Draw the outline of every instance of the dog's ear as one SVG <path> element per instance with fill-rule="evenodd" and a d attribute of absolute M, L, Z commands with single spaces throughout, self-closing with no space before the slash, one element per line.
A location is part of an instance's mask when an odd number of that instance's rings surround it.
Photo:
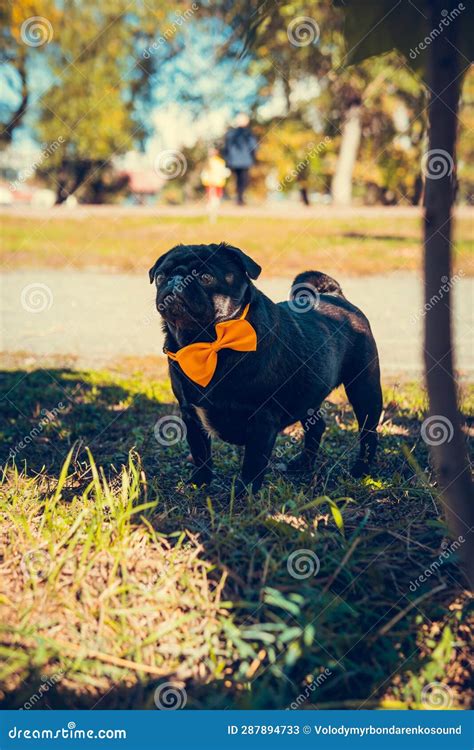
<path fill-rule="evenodd" d="M 149 270 L 149 276 L 150 284 L 153 284 L 154 282 L 155 277 L 158 270 L 166 258 L 171 251 L 168 251 L 159 257 L 155 263 Z"/>
<path fill-rule="evenodd" d="M 261 272 L 261 267 L 248 255 L 238 248 L 227 244 L 228 243 L 221 243 L 221 248 L 226 252 L 241 265 L 243 269 L 251 279 L 257 279 Z"/>

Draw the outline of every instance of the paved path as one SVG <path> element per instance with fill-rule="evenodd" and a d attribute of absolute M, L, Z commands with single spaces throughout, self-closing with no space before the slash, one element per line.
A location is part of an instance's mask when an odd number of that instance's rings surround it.
<path fill-rule="evenodd" d="M 88 271 L 20 270 L 1 275 L 2 293 L 1 312 L 3 349 L 8 352 L 26 352 L 40 358 L 50 355 L 78 355 L 78 365 L 88 367 L 103 366 L 115 359 L 126 356 L 161 355 L 162 337 L 158 314 L 154 308 L 154 293 L 145 276 Z M 415 274 L 398 273 L 384 276 L 338 278 L 347 297 L 362 308 L 370 320 L 379 348 L 382 370 L 385 375 L 419 376 L 422 371 L 422 283 Z M 458 368 L 465 377 L 474 378 L 474 348 L 473 344 L 474 314 L 474 279 L 462 279 L 455 284 L 455 320 Z M 291 279 L 262 277 L 256 284 L 275 301 L 286 299 Z"/>
<path fill-rule="evenodd" d="M 412 217 L 421 219 L 423 210 L 421 206 L 357 206 L 340 207 L 331 205 L 313 204 L 308 207 L 290 200 L 278 200 L 238 207 L 231 201 L 224 201 L 219 210 L 219 216 L 256 217 L 266 218 L 323 219 L 385 218 L 399 220 Z M 74 208 L 69 208 L 63 205 L 47 209 L 40 207 L 17 205 L 10 207 L 0 206 L 0 216 L 36 218 L 42 221 L 53 219 L 82 220 L 89 217 L 99 217 L 105 220 L 115 217 L 186 217 L 207 216 L 206 201 L 202 200 L 177 206 L 158 205 L 148 206 L 103 205 L 79 205 Z M 456 206 L 454 210 L 455 216 L 459 218 L 474 218 L 474 209 L 470 206 Z"/>

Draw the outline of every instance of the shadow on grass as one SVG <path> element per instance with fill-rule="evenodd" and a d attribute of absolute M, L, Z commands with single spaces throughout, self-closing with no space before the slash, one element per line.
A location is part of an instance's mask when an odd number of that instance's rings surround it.
<path fill-rule="evenodd" d="M 156 441 L 153 427 L 160 416 L 176 411 L 167 385 L 129 378 L 60 370 L 2 372 L 2 461 L 12 461 L 32 479 L 39 472 L 56 480 L 68 452 L 73 448 L 72 466 L 61 502 L 67 502 L 91 481 L 86 445 L 112 483 L 134 447 L 148 480 L 148 497 L 160 499 L 158 509 L 136 517 L 135 524 L 146 523 L 173 545 L 183 531 L 199 539 L 200 553 L 216 586 L 225 572 L 224 607 L 218 614 L 223 626 L 217 651 L 196 657 L 194 673 L 183 677 L 172 670 L 159 679 L 87 655 L 87 642 L 81 667 L 41 642 L 27 654 L 24 641 L 19 667 L 4 680 L 4 706 L 35 708 L 155 708 L 154 692 L 165 680 L 186 696 L 186 708 L 376 707 L 381 705 L 405 707 L 419 705 L 423 687 L 440 683 L 444 703 L 462 706 L 469 704 L 464 581 L 444 531 L 430 477 L 426 447 L 418 437 L 424 399 L 418 392 L 389 405 L 378 464 L 371 478 L 356 483 L 347 472 L 357 445 L 352 413 L 346 404 L 328 404 L 328 425 L 317 474 L 313 482 L 288 483 L 277 466 L 299 448 L 297 432 L 280 436 L 272 469 L 260 498 L 237 502 L 228 501 L 231 479 L 238 469 L 238 450 L 217 441 L 215 448 L 217 471 L 223 482 L 207 492 L 185 487 L 181 480 L 189 473 L 185 443 L 166 448 Z M 3 642 L 4 653 L 19 657 L 12 624 Z M 408 459 L 402 451 L 403 442 L 412 450 Z M 425 707 L 432 707 L 425 691 Z M 51 682 L 45 675 L 61 676 Z"/>

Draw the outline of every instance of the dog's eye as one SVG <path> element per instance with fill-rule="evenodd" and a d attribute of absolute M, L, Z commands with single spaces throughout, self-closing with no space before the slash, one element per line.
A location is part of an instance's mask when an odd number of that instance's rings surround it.
<path fill-rule="evenodd" d="M 155 282 L 158 286 L 163 280 L 165 275 L 163 273 L 159 273 L 155 275 Z"/>
<path fill-rule="evenodd" d="M 201 282 L 206 285 L 210 284 L 214 281 L 214 277 L 211 274 L 207 273 L 203 273 L 200 277 Z"/>

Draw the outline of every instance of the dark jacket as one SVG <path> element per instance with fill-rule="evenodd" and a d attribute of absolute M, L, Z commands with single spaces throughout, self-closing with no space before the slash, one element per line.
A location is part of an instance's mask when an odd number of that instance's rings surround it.
<path fill-rule="evenodd" d="M 238 127 L 229 129 L 226 135 L 223 152 L 223 156 L 229 169 L 249 169 L 255 162 L 255 153 L 257 146 L 257 140 L 248 127 Z"/>

